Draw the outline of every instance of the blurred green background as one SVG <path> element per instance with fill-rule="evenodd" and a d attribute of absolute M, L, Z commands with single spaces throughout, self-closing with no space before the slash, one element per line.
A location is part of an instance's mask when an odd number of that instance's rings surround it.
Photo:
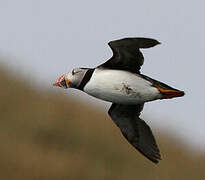
<path fill-rule="evenodd" d="M 2 67 L 0 70 L 0 118 L 0 139 L 1 143 L 0 154 L 0 179 L 5 180 L 62 180 L 66 179 L 77 180 L 85 179 L 92 180 L 103 180 L 148 179 L 161 180 L 194 179 L 205 179 L 205 154 L 197 152 L 193 152 L 181 142 L 174 138 L 164 132 L 160 132 L 159 129 L 153 129 L 156 138 L 161 151 L 163 160 L 156 165 L 145 158 L 134 149 L 122 136 L 119 130 L 114 124 L 107 114 L 98 109 L 93 105 L 89 105 L 72 98 L 61 93 L 50 92 L 45 89 L 38 90 L 33 88 L 28 80 L 21 79 Z"/>

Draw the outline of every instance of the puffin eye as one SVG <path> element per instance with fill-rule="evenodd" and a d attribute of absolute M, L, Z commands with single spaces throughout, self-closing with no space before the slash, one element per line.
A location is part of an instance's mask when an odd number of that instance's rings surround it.
<path fill-rule="evenodd" d="M 72 71 L 72 75 L 76 74 L 75 73 L 74 68 Z"/>
<path fill-rule="evenodd" d="M 74 75 L 81 72 L 79 69 L 73 69 L 72 71 L 72 75 Z"/>

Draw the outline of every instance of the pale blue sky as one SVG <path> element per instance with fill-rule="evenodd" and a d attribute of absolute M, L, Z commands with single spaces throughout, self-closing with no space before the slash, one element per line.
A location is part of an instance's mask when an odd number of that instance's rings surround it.
<path fill-rule="evenodd" d="M 119 38 L 141 36 L 155 38 L 163 44 L 152 49 L 143 50 L 145 58 L 145 63 L 142 69 L 142 73 L 164 82 L 174 87 L 184 90 L 187 93 L 185 97 L 176 99 L 152 102 L 147 104 L 143 114 L 144 117 L 149 117 L 146 121 L 150 124 L 154 125 L 156 132 L 158 126 L 168 129 L 179 137 L 192 144 L 197 149 L 205 149 L 204 91 L 205 86 L 204 79 L 204 57 L 205 25 L 204 21 L 205 13 L 204 9 L 205 5 L 204 1 L 197 1 L 175 0 L 171 1 L 161 0 L 150 1 L 146 0 L 142 1 L 119 1 L 107 0 L 99 1 L 89 0 L 83 1 L 75 0 L 62 0 L 58 1 L 46 0 L 0 0 L 0 56 L 7 57 L 4 61 L 3 57 L 0 60 L 11 69 L 14 68 L 37 81 L 53 91 L 63 91 L 60 89 L 54 89 L 51 87 L 52 81 L 56 79 L 61 74 L 71 70 L 75 67 L 93 67 L 103 62 L 111 56 L 111 52 L 107 44 L 108 41 Z M 95 99 L 84 95 L 80 95 L 84 100 L 99 104 L 106 112 L 108 108 L 108 103 L 102 103 Z M 77 96 L 79 93 L 69 89 L 66 93 Z"/>

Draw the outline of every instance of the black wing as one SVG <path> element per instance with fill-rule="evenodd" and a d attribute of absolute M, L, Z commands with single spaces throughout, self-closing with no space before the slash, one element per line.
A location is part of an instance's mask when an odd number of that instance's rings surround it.
<path fill-rule="evenodd" d="M 139 118 L 140 113 L 143 108 L 143 104 L 137 105 L 126 105 L 112 104 L 112 105 L 108 112 L 112 119 L 115 123 L 120 129 L 124 137 L 141 153 L 153 162 L 156 163 L 161 159 L 160 152 L 157 145 L 154 137 L 150 128 L 143 120 Z"/>
<path fill-rule="evenodd" d="M 143 65 L 144 59 L 143 55 L 140 51 L 139 49 L 142 48 L 149 48 L 154 46 L 158 44 L 160 44 L 157 40 L 146 38 L 126 38 L 122 39 L 109 42 L 108 44 L 112 50 L 113 52 L 113 56 L 107 61 L 103 64 L 97 67 L 100 68 L 107 68 L 111 69 L 126 70 L 135 73 L 140 73 L 139 71 L 141 66 Z"/>

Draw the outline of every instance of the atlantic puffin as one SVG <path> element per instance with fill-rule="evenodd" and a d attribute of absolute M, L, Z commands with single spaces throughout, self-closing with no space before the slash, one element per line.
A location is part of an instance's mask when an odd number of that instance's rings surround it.
<path fill-rule="evenodd" d="M 149 126 L 139 117 L 143 108 L 144 103 L 160 99 L 166 99 L 184 96 L 184 91 L 178 90 L 140 73 L 140 69 L 144 61 L 144 57 L 140 50 L 142 48 L 150 48 L 160 44 L 157 40 L 149 38 L 138 37 L 136 38 L 127 38 L 111 41 L 108 43 L 113 53 L 112 57 L 104 63 L 94 68 L 74 68 L 71 73 L 66 73 L 57 79 L 53 85 L 63 88 L 73 88 L 81 90 L 90 95 L 105 101 L 111 102 L 112 104 L 108 112 L 109 115 L 114 122 L 120 129 L 123 135 L 129 142 L 135 148 L 146 157 L 154 163 L 158 163 L 161 158 L 160 152 L 155 139 Z"/>

